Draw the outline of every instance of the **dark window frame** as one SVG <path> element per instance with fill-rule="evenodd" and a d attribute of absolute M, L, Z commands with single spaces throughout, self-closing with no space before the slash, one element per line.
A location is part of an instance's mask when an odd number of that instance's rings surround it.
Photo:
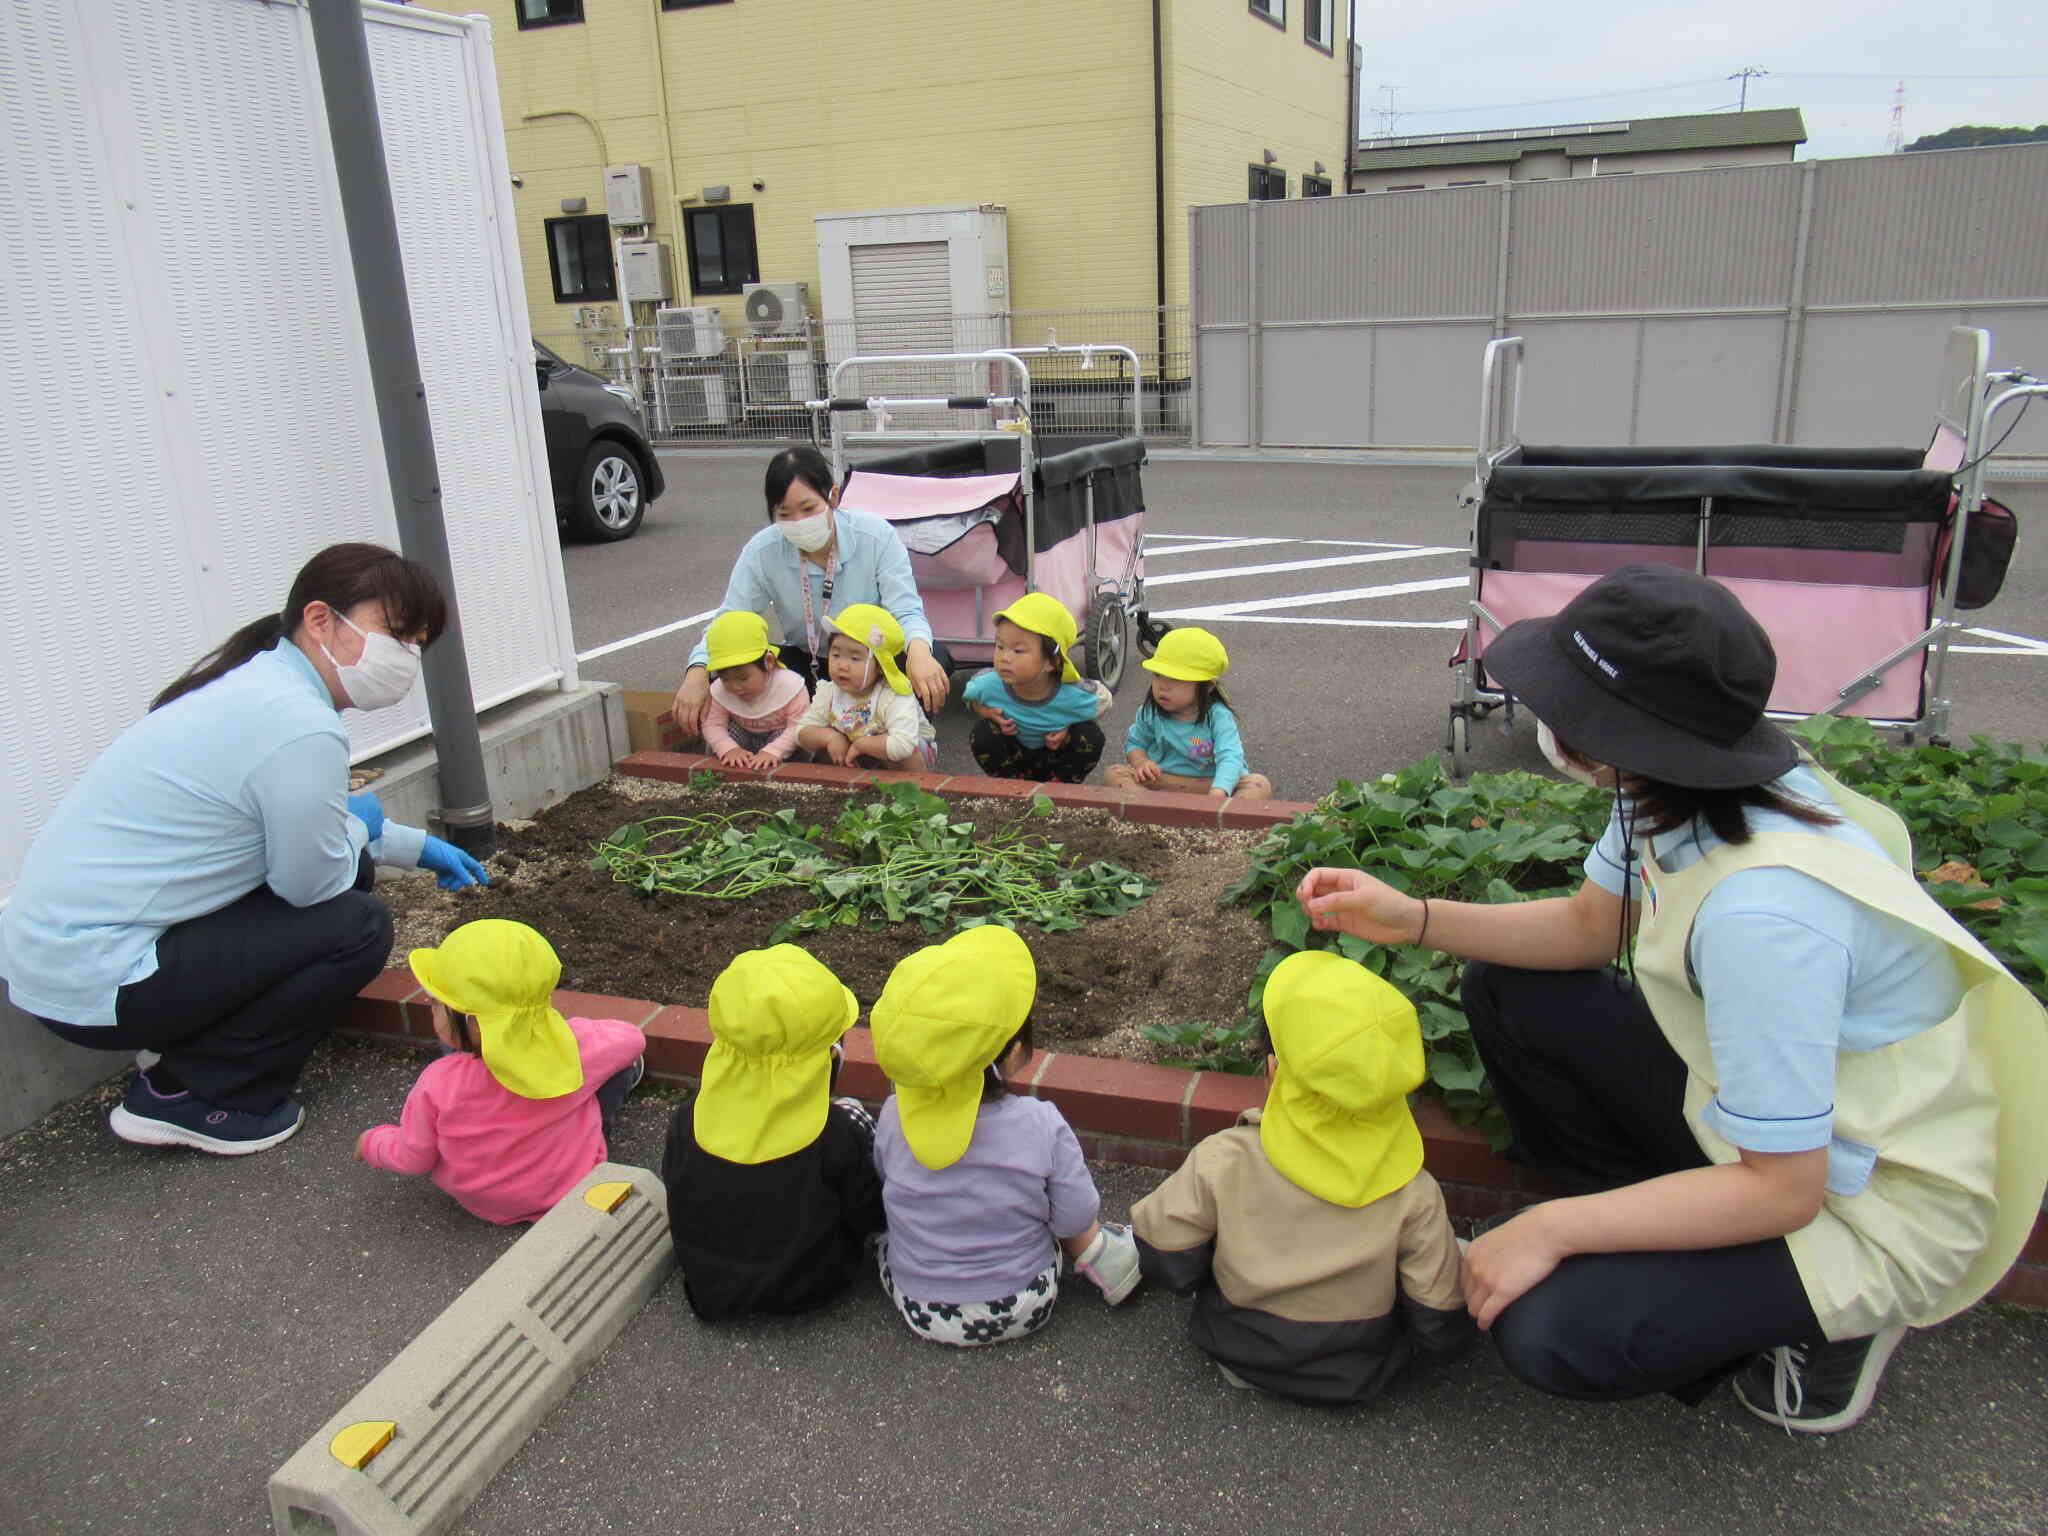
<path fill-rule="evenodd" d="M 532 30 L 568 24 L 580 24 L 584 22 L 583 0 L 549 0 L 551 11 L 557 6 L 566 7 L 567 14 L 551 14 L 544 18 L 528 19 L 523 0 L 512 0 L 518 30 Z"/>
<path fill-rule="evenodd" d="M 544 220 L 544 238 L 555 302 L 569 304 L 617 302 L 617 287 L 608 216 L 602 214 L 565 215 Z M 603 228 L 601 247 L 603 259 L 595 265 L 595 271 L 602 276 L 602 290 L 588 286 L 573 293 L 564 289 L 556 237 L 557 226 L 580 226 L 583 235 L 587 235 L 593 225 Z M 579 237 L 585 259 L 586 279 L 591 275 L 589 240 Z"/>
<path fill-rule="evenodd" d="M 1334 59 L 1334 45 L 1336 38 L 1336 0 L 1303 0 L 1303 40 L 1305 45 Z M 1329 34 L 1329 42 L 1318 42 L 1308 31 L 1310 6 L 1321 5 L 1324 9 L 1324 21 Z"/>
<path fill-rule="evenodd" d="M 1248 201 L 1287 200 L 1287 174 L 1283 168 L 1254 163 L 1248 165 Z M 1277 179 L 1278 191 L 1262 190 L 1261 183 L 1268 178 Z"/>
<path fill-rule="evenodd" d="M 1304 173 L 1301 179 L 1301 198 L 1333 196 L 1334 188 L 1332 178 L 1325 176 L 1319 176 L 1312 173 Z"/>
<path fill-rule="evenodd" d="M 689 284 L 692 295 L 740 295 L 747 284 L 760 282 L 758 239 L 754 216 L 754 205 L 749 204 L 721 204 L 683 209 Z M 725 268 L 728 245 L 725 227 L 727 220 L 744 213 L 747 243 L 749 248 L 748 275 L 736 278 L 728 276 L 715 283 L 701 283 L 698 249 L 700 220 L 715 219 L 719 222 L 719 266 Z"/>
<path fill-rule="evenodd" d="M 1285 12 L 1286 0 L 1247 0 L 1248 13 L 1283 32 L 1287 31 L 1287 25 Z"/>
<path fill-rule="evenodd" d="M 707 6 L 733 3 L 733 0 L 661 0 L 661 8 L 664 12 L 690 8 L 698 8 Z"/>

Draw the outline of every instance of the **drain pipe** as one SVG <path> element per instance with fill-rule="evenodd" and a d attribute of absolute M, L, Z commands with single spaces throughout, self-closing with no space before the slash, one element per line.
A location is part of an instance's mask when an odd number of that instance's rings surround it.
<path fill-rule="evenodd" d="M 1155 297 L 1157 308 L 1156 362 L 1161 416 L 1164 421 L 1168 336 L 1167 306 L 1168 302 L 1166 221 L 1164 78 L 1161 0 L 1152 0 L 1152 20 L 1153 142 L 1155 181 Z M 1189 321 L 1191 332 L 1194 321 L 1191 314 Z"/>
<path fill-rule="evenodd" d="M 429 569 L 448 597 L 449 619 L 442 637 L 424 654 L 423 671 L 443 808 L 437 813 L 448 840 L 479 859 L 495 850 L 495 830 L 445 527 L 431 425 L 417 354 L 360 0 L 310 0 L 310 17 L 390 482 L 403 554 Z"/>

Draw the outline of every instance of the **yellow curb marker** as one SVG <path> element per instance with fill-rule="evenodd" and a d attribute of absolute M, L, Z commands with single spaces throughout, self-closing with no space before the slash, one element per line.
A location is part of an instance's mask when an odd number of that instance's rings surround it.
<path fill-rule="evenodd" d="M 628 1181 L 596 1183 L 586 1190 L 583 1197 L 586 1203 L 598 1211 L 609 1214 L 616 1211 L 634 1191 L 634 1186 Z"/>
<path fill-rule="evenodd" d="M 329 1451 L 337 1461 L 353 1470 L 362 1470 L 393 1438 L 396 1426 L 394 1421 L 361 1421 L 345 1427 L 330 1442 Z"/>

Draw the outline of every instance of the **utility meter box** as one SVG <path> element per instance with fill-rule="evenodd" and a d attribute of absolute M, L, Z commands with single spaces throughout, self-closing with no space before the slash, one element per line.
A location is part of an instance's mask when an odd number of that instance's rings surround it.
<path fill-rule="evenodd" d="M 815 214 L 823 318 L 828 324 L 828 360 L 852 353 L 972 350 L 1007 342 L 1011 301 L 1006 208 L 997 204 L 970 204 Z"/>
<path fill-rule="evenodd" d="M 612 227 L 644 227 L 653 224 L 653 201 L 650 175 L 647 167 L 638 163 L 606 166 L 603 173 L 606 213 Z"/>
<path fill-rule="evenodd" d="M 619 262 L 622 299 L 627 302 L 665 302 L 672 296 L 667 246 L 663 242 L 648 240 L 624 240 L 619 243 Z"/>

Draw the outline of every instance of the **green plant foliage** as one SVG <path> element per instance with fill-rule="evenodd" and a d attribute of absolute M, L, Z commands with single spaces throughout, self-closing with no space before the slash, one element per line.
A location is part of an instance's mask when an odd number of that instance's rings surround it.
<path fill-rule="evenodd" d="M 1297 948 L 1334 948 L 1385 976 L 1417 1003 L 1432 1091 L 1462 1123 L 1481 1125 L 1500 1144 L 1506 1133 L 1461 1011 L 1456 963 L 1431 949 L 1380 946 L 1312 930 L 1293 892 L 1309 868 L 1359 867 L 1405 892 L 1433 898 L 1497 902 L 1567 894 L 1581 882 L 1583 861 L 1612 811 L 1608 792 L 1523 772 L 1475 776 L 1464 786 L 1451 784 L 1434 756 L 1365 786 L 1343 782 L 1311 812 L 1272 832 L 1253 848 L 1247 876 L 1224 894 L 1266 919 L 1275 942 L 1251 988 L 1251 1007 L 1257 1009 L 1271 968 Z M 1918 871 L 1929 889 L 2043 1000 L 2048 1000 L 2048 755 L 1976 736 L 1968 751 L 1928 746 L 1898 748 L 1861 720 L 1816 716 L 1793 727 L 1821 765 L 1847 785 L 1900 812 L 1912 833 Z"/>
<path fill-rule="evenodd" d="M 1163 1064 L 1201 1071 L 1215 1071 L 1256 1076 L 1265 1070 L 1257 1019 L 1248 1017 L 1231 1024 L 1202 1022 L 1142 1026 L 1142 1035 L 1166 1048 L 1161 1058 Z"/>
<path fill-rule="evenodd" d="M 977 839 L 974 823 L 953 821 L 946 802 L 908 782 L 879 785 L 880 799 L 846 809 L 831 831 L 803 824 L 794 810 L 656 817 L 621 828 L 597 845 L 593 865 L 648 894 L 740 900 L 776 889 L 802 889 L 814 904 L 773 931 L 771 944 L 834 926 L 918 922 L 928 933 L 995 923 L 1060 931 L 1132 909 L 1152 894 L 1156 881 L 1104 860 L 1073 868 L 1062 856 L 1064 846 L 1030 830 L 1032 823 L 1051 814 L 1051 802 L 1037 795 L 1022 815 Z"/>

